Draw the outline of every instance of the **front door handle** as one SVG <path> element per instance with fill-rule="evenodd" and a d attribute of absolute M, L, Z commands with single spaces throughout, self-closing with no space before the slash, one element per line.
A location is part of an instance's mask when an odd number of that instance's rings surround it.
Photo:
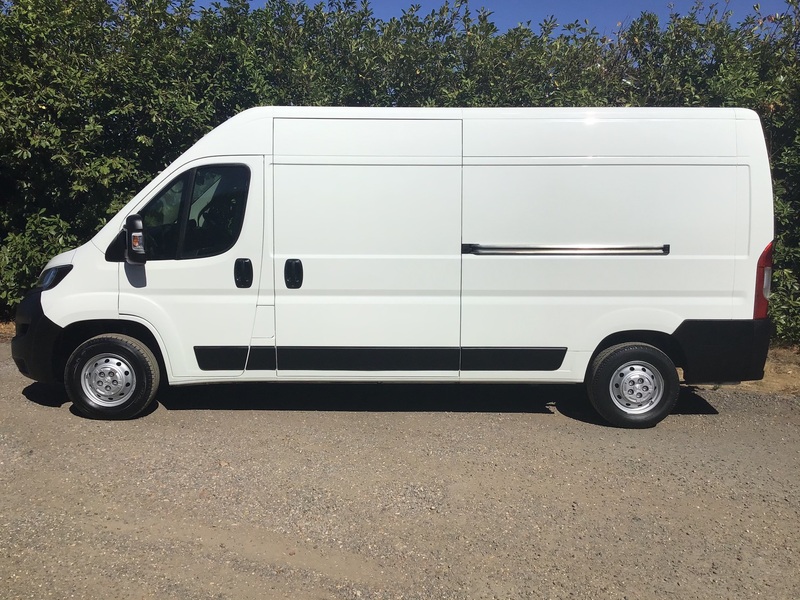
<path fill-rule="evenodd" d="M 235 260 L 234 273 L 234 279 L 237 288 L 248 288 L 252 286 L 253 280 L 253 268 L 250 259 L 244 258 L 240 258 Z"/>
<path fill-rule="evenodd" d="M 285 263 L 284 272 L 285 282 L 287 289 L 297 289 L 301 287 L 303 282 L 303 266 L 300 259 L 288 259 Z"/>

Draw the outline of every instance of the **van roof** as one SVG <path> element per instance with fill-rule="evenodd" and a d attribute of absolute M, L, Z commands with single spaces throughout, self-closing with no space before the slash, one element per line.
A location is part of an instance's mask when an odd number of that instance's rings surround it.
<path fill-rule="evenodd" d="M 738 108 L 650 107 L 591 107 L 569 108 L 531 107 L 496 108 L 398 107 L 324 107 L 271 106 L 252 108 L 239 113 L 208 133 L 180 158 L 184 161 L 206 156 L 223 155 L 248 155 L 271 154 L 272 122 L 274 118 L 341 119 L 449 119 L 468 121 L 524 121 L 541 120 L 595 123 L 613 121 L 711 121 L 758 120 L 757 114 L 751 110 Z"/>

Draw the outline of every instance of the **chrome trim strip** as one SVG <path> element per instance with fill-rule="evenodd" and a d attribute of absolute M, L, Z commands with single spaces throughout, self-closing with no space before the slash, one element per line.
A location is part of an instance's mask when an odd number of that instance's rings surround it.
<path fill-rule="evenodd" d="M 462 244 L 462 254 L 471 254 L 480 256 L 503 255 L 549 255 L 566 256 L 585 255 L 589 256 L 596 255 L 610 256 L 619 255 L 668 255 L 670 251 L 670 245 L 666 244 L 659 246 L 528 246 L 524 245 L 504 246 L 473 244 Z"/>

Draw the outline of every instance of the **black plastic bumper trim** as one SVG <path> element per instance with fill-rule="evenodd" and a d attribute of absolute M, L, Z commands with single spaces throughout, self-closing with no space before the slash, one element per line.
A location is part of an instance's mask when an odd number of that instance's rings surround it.
<path fill-rule="evenodd" d="M 276 370 L 276 347 L 251 347 L 247 361 L 246 370 Z"/>
<path fill-rule="evenodd" d="M 302 370 L 361 371 L 553 371 L 561 367 L 567 348 L 496 348 L 360 347 L 277 347 L 277 367 L 281 371 Z"/>
<path fill-rule="evenodd" d="M 277 347 L 277 364 L 279 370 L 369 371 L 459 371 L 459 348 L 423 347 L 411 348 L 403 347 Z"/>
<path fill-rule="evenodd" d="M 685 358 L 684 377 L 685 383 L 698 384 L 719 383 L 758 380 L 763 378 L 769 343 L 771 324 L 767 318 L 757 320 L 688 320 L 683 322 L 673 334 L 680 345 Z"/>
<path fill-rule="evenodd" d="M 554 371 L 560 369 L 568 348 L 462 348 L 461 370 L 466 371 Z"/>
<path fill-rule="evenodd" d="M 41 300 L 42 290 L 36 289 L 27 294 L 16 310 L 15 322 L 16 334 L 11 343 L 12 358 L 22 374 L 34 380 L 46 383 L 53 383 L 61 380 L 64 374 L 56 372 L 56 358 L 63 330 L 44 315 Z"/>
<path fill-rule="evenodd" d="M 248 346 L 196 346 L 194 349 L 195 356 L 200 369 L 206 371 L 218 371 L 222 370 L 233 371 L 244 371 L 248 353 Z"/>
<path fill-rule="evenodd" d="M 567 348 L 499 348 L 399 347 L 251 347 L 241 346 L 197 346 L 194 350 L 198 365 L 203 371 L 244 370 L 321 371 L 551 371 L 559 369 L 567 352 Z"/>

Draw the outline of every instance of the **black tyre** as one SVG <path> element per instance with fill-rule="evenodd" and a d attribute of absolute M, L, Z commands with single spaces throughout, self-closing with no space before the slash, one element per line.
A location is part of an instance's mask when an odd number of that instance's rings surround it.
<path fill-rule="evenodd" d="M 106 334 L 89 339 L 78 347 L 67 361 L 64 378 L 68 396 L 77 410 L 86 416 L 105 419 L 126 419 L 134 417 L 144 411 L 153 400 L 159 386 L 160 374 L 156 359 L 148 347 L 132 337 L 118 334 Z"/>
<path fill-rule="evenodd" d="M 655 347 L 640 343 L 629 343 L 613 346 L 603 351 L 593 360 L 586 383 L 590 401 L 599 414 L 612 425 L 628 428 L 645 428 L 654 426 L 671 413 L 677 401 L 679 392 L 679 381 L 675 365 L 668 356 Z"/>

